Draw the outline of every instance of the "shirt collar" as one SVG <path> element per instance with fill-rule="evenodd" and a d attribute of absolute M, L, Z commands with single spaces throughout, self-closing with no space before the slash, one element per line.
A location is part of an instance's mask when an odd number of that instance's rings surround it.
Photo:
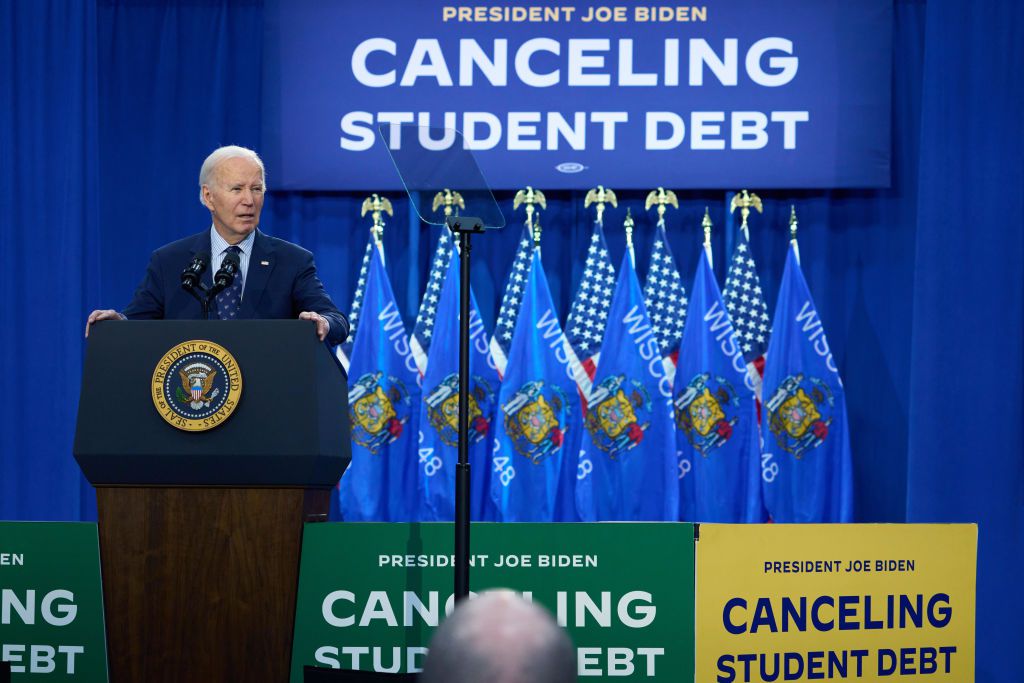
<path fill-rule="evenodd" d="M 210 234 L 211 232 L 211 255 L 216 256 L 222 254 L 230 245 L 216 230 L 211 224 Z M 256 229 L 241 242 L 236 245 L 244 253 L 251 254 L 252 247 L 255 239 Z"/>

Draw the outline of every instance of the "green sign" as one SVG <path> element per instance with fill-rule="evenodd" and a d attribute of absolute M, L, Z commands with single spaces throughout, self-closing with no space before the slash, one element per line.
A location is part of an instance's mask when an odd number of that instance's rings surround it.
<path fill-rule="evenodd" d="M 470 586 L 475 593 L 489 588 L 509 588 L 548 608 L 569 632 L 577 648 L 578 671 L 580 678 L 693 682 L 694 657 L 694 526 L 680 523 L 602 524 L 474 524 L 472 528 Z M 291 683 L 301 683 L 303 665 L 392 672 L 421 670 L 432 630 L 453 606 L 453 529 L 451 524 L 318 523 L 305 525 L 291 672 Z"/>
<path fill-rule="evenodd" d="M 0 659 L 10 662 L 13 681 L 107 681 L 108 677 L 97 527 L 87 523 L 0 522 Z"/>

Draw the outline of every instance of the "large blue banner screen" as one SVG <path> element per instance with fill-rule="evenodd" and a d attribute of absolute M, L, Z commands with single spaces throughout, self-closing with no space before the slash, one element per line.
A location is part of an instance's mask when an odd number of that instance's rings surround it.
<path fill-rule="evenodd" d="M 424 0 L 375 0 L 371 2 L 323 2 L 319 0 L 272 0 L 266 9 L 264 143 L 279 189 L 392 189 L 402 186 L 383 145 L 399 143 L 398 125 L 424 126 L 423 146 L 441 149 L 456 143 L 472 150 L 489 182 L 496 188 L 516 188 L 528 183 L 547 189 L 581 189 L 600 183 L 616 188 L 733 188 L 885 187 L 890 179 L 891 0 L 714 0 L 698 5 L 578 2 L 569 4 L 453 4 Z M 459 130 L 461 138 L 438 129 Z"/>

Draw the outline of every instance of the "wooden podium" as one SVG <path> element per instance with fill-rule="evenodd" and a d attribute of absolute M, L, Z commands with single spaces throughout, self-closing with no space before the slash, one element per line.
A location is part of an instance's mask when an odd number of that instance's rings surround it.
<path fill-rule="evenodd" d="M 92 329 L 86 356 L 74 454 L 97 493 L 110 681 L 288 681 L 303 522 L 326 520 L 331 492 L 349 459 L 346 375 L 306 321 L 251 321 L 142 321 L 101 323 Z M 242 376 L 242 391 L 233 413 L 210 431 L 190 432 L 171 426 L 159 413 L 151 396 L 155 369 L 171 350 L 194 339 L 213 343 L 233 355 Z"/>

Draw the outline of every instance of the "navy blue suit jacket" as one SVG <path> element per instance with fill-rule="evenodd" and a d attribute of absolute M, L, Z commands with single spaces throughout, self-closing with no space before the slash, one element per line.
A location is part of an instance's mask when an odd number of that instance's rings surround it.
<path fill-rule="evenodd" d="M 333 303 L 318 277 L 311 252 L 299 246 L 257 231 L 255 237 L 244 284 L 243 295 L 238 317 L 242 319 L 293 319 L 302 311 L 316 312 L 329 320 L 330 328 L 326 342 L 337 345 L 348 337 L 349 322 Z M 137 289 L 132 300 L 122 313 L 129 319 L 199 319 L 203 317 L 201 304 L 181 287 L 181 273 L 196 253 L 210 252 L 210 232 L 208 228 L 200 233 L 163 246 L 153 252 L 144 278 Z M 212 285 L 212 273 L 209 267 L 201 278 L 207 289 Z"/>

